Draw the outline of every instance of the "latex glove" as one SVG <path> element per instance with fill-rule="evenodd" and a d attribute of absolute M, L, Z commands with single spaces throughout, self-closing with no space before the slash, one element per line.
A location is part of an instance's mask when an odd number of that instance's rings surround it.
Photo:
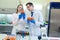
<path fill-rule="evenodd" d="M 23 18 L 24 20 L 25 18 L 25 13 L 22 13 L 19 15 L 19 19 Z"/>
<path fill-rule="evenodd" d="M 27 19 L 27 23 L 30 24 L 30 22 L 34 24 L 35 24 L 35 20 L 33 18 L 29 17 Z"/>

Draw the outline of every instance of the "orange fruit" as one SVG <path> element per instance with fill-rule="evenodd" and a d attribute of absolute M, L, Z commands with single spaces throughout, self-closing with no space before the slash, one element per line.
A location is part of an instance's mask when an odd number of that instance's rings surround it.
<path fill-rule="evenodd" d="M 21 13 L 24 13 L 24 10 L 21 10 Z"/>
<path fill-rule="evenodd" d="M 31 17 L 26 18 L 29 20 L 33 20 L 33 18 Z"/>
<path fill-rule="evenodd" d="M 16 37 L 14 36 L 7 36 L 3 39 L 5 40 L 9 39 L 10 40 L 16 40 Z"/>
<path fill-rule="evenodd" d="M 10 40 L 16 40 L 16 37 L 14 36 L 10 36 Z"/>

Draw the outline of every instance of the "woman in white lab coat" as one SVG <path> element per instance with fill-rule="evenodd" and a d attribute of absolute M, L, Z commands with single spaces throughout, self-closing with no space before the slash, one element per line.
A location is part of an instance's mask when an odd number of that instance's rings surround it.
<path fill-rule="evenodd" d="M 12 34 L 16 34 L 16 31 L 19 30 L 23 30 L 26 23 L 25 20 L 26 16 L 23 9 L 23 5 L 21 4 L 20 3 L 17 7 L 17 10 L 15 14 L 14 12 L 12 18 L 13 16 L 13 27 L 14 25 L 12 32 Z"/>

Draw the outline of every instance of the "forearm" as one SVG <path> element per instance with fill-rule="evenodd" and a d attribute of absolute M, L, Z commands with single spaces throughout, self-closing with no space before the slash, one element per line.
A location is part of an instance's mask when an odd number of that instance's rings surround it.
<path fill-rule="evenodd" d="M 35 21 L 36 26 L 44 25 L 44 22 Z"/>

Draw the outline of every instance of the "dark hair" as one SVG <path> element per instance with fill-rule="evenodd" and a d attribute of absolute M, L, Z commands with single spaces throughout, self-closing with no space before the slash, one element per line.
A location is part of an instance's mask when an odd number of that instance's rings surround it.
<path fill-rule="evenodd" d="M 28 5 L 33 6 L 33 3 L 29 2 L 25 5 L 27 6 Z"/>

